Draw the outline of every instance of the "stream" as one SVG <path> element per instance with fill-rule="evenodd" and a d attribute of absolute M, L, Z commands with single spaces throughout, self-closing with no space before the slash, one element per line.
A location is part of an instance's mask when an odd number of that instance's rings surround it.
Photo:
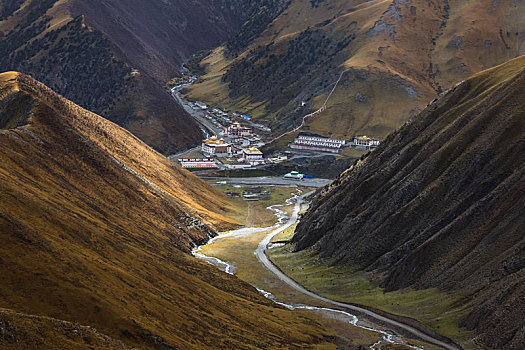
<path fill-rule="evenodd" d="M 312 192 L 300 195 L 301 190 L 297 190 L 299 194 L 295 194 L 290 198 L 288 198 L 284 204 L 274 205 L 267 208 L 273 211 L 279 220 L 274 226 L 262 228 L 258 227 L 251 227 L 225 232 L 209 240 L 206 245 L 225 238 L 248 236 L 257 233 L 272 230 L 263 239 L 259 244 L 257 249 L 254 253 L 263 266 L 273 273 L 281 280 L 299 292 L 307 295 L 315 299 L 337 305 L 340 304 L 346 309 L 347 304 L 339 303 L 317 295 L 307 290 L 281 272 L 277 273 L 278 268 L 273 265 L 266 256 L 265 251 L 270 244 L 272 238 L 297 222 L 300 209 L 305 197 L 311 194 Z M 292 310 L 301 309 L 316 311 L 321 312 L 325 315 L 348 323 L 356 327 L 379 333 L 382 339 L 370 346 L 370 349 L 376 349 L 382 343 L 401 344 L 414 349 L 423 349 L 423 348 L 407 344 L 394 333 L 366 325 L 355 315 L 343 310 L 299 304 L 295 305 L 280 301 L 271 293 L 261 288 L 253 286 L 263 295 L 277 304 Z M 207 256 L 201 252 L 202 245 L 192 250 L 194 256 L 207 262 L 230 274 L 234 275 L 236 269 L 233 264 L 214 257 Z M 279 207 L 290 205 L 295 203 L 294 209 L 290 217 L 282 210 Z M 437 343 L 434 340 L 430 343 Z M 283 276 L 290 280 L 285 280 Z"/>

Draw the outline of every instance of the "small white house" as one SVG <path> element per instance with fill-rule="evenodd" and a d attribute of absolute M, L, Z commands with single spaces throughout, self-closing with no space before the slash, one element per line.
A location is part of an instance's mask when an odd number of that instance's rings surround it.
<path fill-rule="evenodd" d="M 208 106 L 202 102 L 198 101 L 195 104 L 197 107 L 203 110 L 207 110 L 208 108 Z"/>
<path fill-rule="evenodd" d="M 380 142 L 379 140 L 373 138 L 367 137 L 365 134 L 364 136 L 354 137 L 353 141 L 353 145 L 357 148 L 374 148 L 379 146 Z"/>

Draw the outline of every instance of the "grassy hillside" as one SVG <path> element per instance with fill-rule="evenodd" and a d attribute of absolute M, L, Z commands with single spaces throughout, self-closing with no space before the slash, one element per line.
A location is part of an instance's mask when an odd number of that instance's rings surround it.
<path fill-rule="evenodd" d="M 72 1 L 57 0 L 39 1 L 26 0 L 18 3 L 21 7 L 2 5 L 7 12 L 0 22 L 0 51 L 4 53 L 0 58 L 0 72 L 14 70 L 24 72 L 33 76 L 80 105 L 103 115 L 127 129 L 163 153 L 170 153 L 193 144 L 200 139 L 200 131 L 189 116 L 171 98 L 161 87 L 163 83 L 150 74 L 141 74 L 133 69 L 142 70 L 142 66 L 130 64 L 126 57 L 117 54 L 118 50 L 110 37 L 88 26 L 83 15 L 74 15 L 71 11 Z"/>
<path fill-rule="evenodd" d="M 225 274 L 187 254 L 194 245 L 204 241 L 218 229 L 226 229 L 239 224 L 226 216 L 232 209 L 224 196 L 188 172 L 175 165 L 120 127 L 64 99 L 30 77 L 16 73 L 0 74 L 0 193 L 0 239 L 0 309 L 0 321 L 8 335 L 0 337 L 0 347 L 13 348 L 17 344 L 29 348 L 74 348 L 85 343 L 94 347 L 121 348 L 125 346 L 164 349 L 179 348 L 192 349 L 283 347 L 296 348 L 325 345 L 330 335 L 311 320 L 279 307 L 264 298 L 253 288 L 235 277 Z M 74 336 L 74 329 L 83 334 L 82 340 Z M 33 346 L 40 338 L 47 341 Z"/>
<path fill-rule="evenodd" d="M 523 93 L 525 85 L 525 56 L 478 74 L 458 85 L 442 98 L 433 102 L 418 116 L 388 137 L 384 144 L 344 173 L 318 196 L 297 228 L 293 241 L 297 251 L 313 247 L 327 263 L 346 267 L 349 273 L 359 272 L 389 293 L 408 288 L 448 293 L 446 297 L 435 296 L 441 301 L 459 298 L 441 311 L 444 315 L 453 309 L 460 311 L 455 315 L 454 325 L 475 333 L 470 342 L 489 348 L 522 348 L 525 344 L 523 329 L 525 280 L 524 227 L 523 211 L 525 207 L 525 99 Z"/>
<path fill-rule="evenodd" d="M 111 338 L 99 332 L 94 327 L 84 326 L 52 318 L 17 313 L 6 309 L 0 309 L 0 326 L 3 330 L 1 344 L 3 349 L 9 350 L 28 349 L 36 349 L 40 348 L 55 349 L 63 348 L 72 349 L 92 349 L 125 350 L 132 348 L 117 340 Z"/>
<path fill-rule="evenodd" d="M 229 54 L 229 46 L 222 50 L 217 50 L 202 62 L 208 72 L 199 83 L 189 88 L 188 97 L 244 112 L 249 115 L 266 120 L 278 132 L 289 129 L 303 116 L 321 107 L 340 74 L 344 72 L 341 81 L 327 105 L 327 110 L 313 117 L 303 129 L 329 136 L 349 138 L 355 135 L 365 134 L 383 139 L 392 131 L 424 108 L 429 101 L 472 74 L 504 62 L 524 52 L 525 33 L 523 29 L 521 13 L 525 10 L 525 3 L 513 1 L 443 1 L 405 0 L 387 1 L 295 0 L 241 53 L 236 58 Z"/>
<path fill-rule="evenodd" d="M 162 87 L 169 79 L 180 75 L 180 68 L 183 61 L 198 50 L 213 48 L 235 33 L 243 24 L 246 17 L 258 8 L 257 2 L 200 0 L 191 2 L 180 0 L 167 2 L 163 0 L 145 4 L 143 0 L 120 1 L 47 0 L 2 0 L 0 6 L 0 72 L 15 70 L 29 74 L 76 103 L 117 123 L 130 131 L 162 153 L 169 154 L 200 142 L 202 135 L 192 118 L 182 109 Z"/>

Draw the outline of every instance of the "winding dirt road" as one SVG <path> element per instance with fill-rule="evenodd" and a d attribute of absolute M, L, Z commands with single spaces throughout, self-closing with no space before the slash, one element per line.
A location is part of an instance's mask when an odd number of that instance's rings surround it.
<path fill-rule="evenodd" d="M 297 291 L 312 298 L 335 306 L 344 310 L 360 313 L 365 315 L 371 319 L 378 321 L 382 324 L 387 325 L 395 329 L 399 329 L 412 336 L 416 339 L 420 339 L 430 344 L 449 350 L 458 350 L 463 348 L 455 344 L 443 341 L 409 325 L 387 317 L 370 310 L 354 305 L 340 302 L 321 296 L 310 291 L 285 274 L 275 265 L 271 262 L 265 252 L 273 237 L 298 222 L 298 215 L 303 199 L 313 192 L 309 192 L 297 198 L 292 215 L 286 223 L 280 226 L 267 235 L 259 244 L 255 254 L 262 265 L 282 281 Z"/>

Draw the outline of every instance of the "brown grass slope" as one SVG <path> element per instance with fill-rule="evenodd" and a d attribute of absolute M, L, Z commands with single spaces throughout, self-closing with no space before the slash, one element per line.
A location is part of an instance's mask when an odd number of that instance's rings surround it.
<path fill-rule="evenodd" d="M 304 128 L 321 134 L 347 138 L 361 134 L 383 138 L 425 107 L 427 103 L 444 90 L 475 73 L 502 63 L 524 52 L 525 35 L 522 15 L 525 10 L 525 3 L 511 0 L 494 1 L 490 0 L 474 1 L 382 0 L 364 1 L 325 0 L 321 1 L 293 0 L 289 6 L 239 57 L 229 60 L 226 65 L 208 65 L 209 74 L 204 76 L 202 82 L 191 87 L 189 97 L 196 99 L 203 99 L 241 110 L 257 117 L 267 117 L 273 128 L 279 132 L 299 123 L 302 116 L 320 107 L 342 71 L 346 72 L 328 104 L 326 111 L 312 118 Z"/>
<path fill-rule="evenodd" d="M 525 316 L 525 221 L 523 214 L 525 207 L 525 70 L 525 56 L 474 76 L 457 86 L 442 98 L 431 104 L 419 115 L 388 137 L 383 145 L 342 175 L 319 195 L 299 225 L 294 240 L 299 250 L 314 246 L 326 258 L 333 258 L 339 264 L 351 264 L 381 275 L 382 284 L 388 291 L 408 287 L 471 291 L 472 311 L 461 321 L 462 325 L 477 332 L 478 342 L 492 348 L 521 348 L 525 345 L 523 320 Z"/>
<path fill-rule="evenodd" d="M 44 346 L 49 349 L 60 348 L 65 348 L 73 350 L 88 349 L 123 350 L 132 349 L 120 341 L 111 338 L 99 332 L 94 327 L 82 326 L 77 324 L 47 317 L 42 317 L 18 313 L 5 309 L 0 309 L 0 324 L 2 340 L 0 342 L 2 349 L 10 350 L 23 349 L 36 349 Z"/>
<path fill-rule="evenodd" d="M 43 316 L 94 327 L 111 338 L 139 348 L 213 348 L 296 347 L 323 342 L 325 335 L 313 322 L 273 305 L 250 286 L 186 254 L 195 243 L 205 241 L 215 229 L 231 227 L 238 223 L 223 215 L 228 208 L 225 197 L 188 172 L 175 165 L 120 127 L 71 103 L 28 76 L 16 73 L 0 74 L 0 239 L 0 307 L 31 315 Z M 63 348 L 68 346 L 46 338 L 63 338 L 59 331 L 35 319 L 34 324 L 27 319 L 17 333 L 0 336 L 0 347 L 16 347 L 16 341 L 29 331 L 29 339 L 45 339 L 44 343 L 34 347 L 22 339 L 20 346 L 28 348 Z"/>

